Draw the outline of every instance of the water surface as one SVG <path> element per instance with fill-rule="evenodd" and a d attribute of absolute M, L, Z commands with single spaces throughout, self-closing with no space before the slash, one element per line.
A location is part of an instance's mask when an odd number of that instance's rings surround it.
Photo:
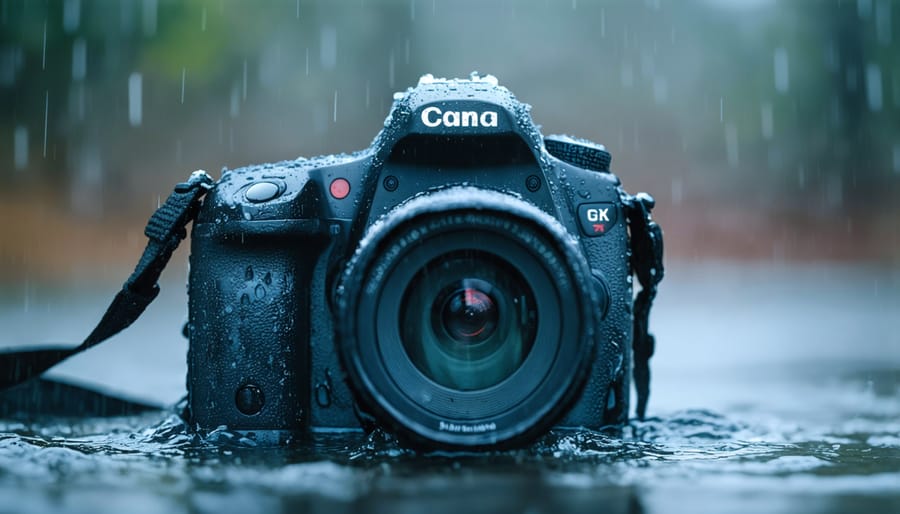
<path fill-rule="evenodd" d="M 203 439 L 187 432 L 171 409 L 118 418 L 36 418 L 0 421 L 0 512 L 269 512 L 273 511 L 376 512 L 821 512 L 900 512 L 900 355 L 896 323 L 900 294 L 897 271 L 829 266 L 807 267 L 686 264 L 672 267 L 652 322 L 660 340 L 655 367 L 649 420 L 631 423 L 621 434 L 553 432 L 529 449 L 481 455 L 413 454 L 382 433 L 333 435 L 285 448 L 261 448 L 222 429 Z M 159 334 L 159 326 L 177 326 L 184 317 L 183 289 L 169 287 L 165 297 L 137 325 L 114 341 L 73 360 L 54 375 L 129 395 L 174 404 L 182 393 L 184 341 Z M 6 300 L 0 319 L 8 329 L 3 342 L 70 339 L 93 322 L 88 310 L 102 311 L 104 299 L 100 291 L 77 303 L 75 290 L 46 293 L 35 287 L 27 311 L 16 298 Z"/>

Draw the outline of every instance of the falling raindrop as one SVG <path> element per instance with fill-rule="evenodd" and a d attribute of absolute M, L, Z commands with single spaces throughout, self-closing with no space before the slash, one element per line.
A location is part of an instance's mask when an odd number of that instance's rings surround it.
<path fill-rule="evenodd" d="M 875 19 L 876 37 L 880 44 L 887 46 L 891 44 L 892 38 L 891 13 L 891 0 L 879 0 L 875 7 Z"/>
<path fill-rule="evenodd" d="M 305 50 L 305 76 L 309 76 L 310 65 L 309 50 L 308 46 Z"/>
<path fill-rule="evenodd" d="M 336 90 L 334 91 L 333 110 L 333 122 L 336 122 L 337 120 L 338 97 L 338 91 Z"/>
<path fill-rule="evenodd" d="M 45 19 L 43 26 L 42 49 L 42 70 L 46 70 L 46 56 L 47 34 L 47 23 Z"/>
<path fill-rule="evenodd" d="M 202 8 L 201 15 L 201 31 L 204 32 L 206 31 L 207 23 L 207 9 L 205 6 Z"/>
<path fill-rule="evenodd" d="M 332 26 L 322 26 L 320 34 L 320 63 L 323 69 L 330 70 L 334 69 L 336 65 L 337 55 L 337 30 Z"/>
<path fill-rule="evenodd" d="M 181 92 L 181 104 L 185 103 L 184 102 L 185 96 L 186 71 L 186 69 L 184 66 L 182 70 Z"/>
<path fill-rule="evenodd" d="M 416 15 L 416 11 L 415 7 L 416 1 L 414 0 L 410 0 L 410 20 L 411 22 L 415 22 Z"/>
<path fill-rule="evenodd" d="M 9 47 L 0 47 L 0 85 L 5 86 L 10 86 L 14 84 L 19 70 L 22 66 L 24 58 L 23 53 L 21 48 Z"/>
<path fill-rule="evenodd" d="M 139 72 L 134 72 L 129 76 L 128 85 L 128 107 L 129 122 L 131 126 L 139 126 L 142 122 L 142 76 Z"/>
<path fill-rule="evenodd" d="M 143 10 L 142 14 L 143 28 L 143 32 L 145 36 L 151 36 L 155 34 L 157 29 L 158 0 L 143 0 Z"/>
<path fill-rule="evenodd" d="M 230 98 L 230 114 L 231 118 L 235 118 L 239 116 L 240 110 L 240 93 L 239 86 L 236 82 L 232 88 Z"/>
<path fill-rule="evenodd" d="M 720 97 L 719 108 L 720 106 L 719 113 L 719 119 L 720 123 L 724 122 L 724 112 L 725 110 L 724 97 Z"/>
<path fill-rule="evenodd" d="M 893 105 L 896 108 L 900 108 L 900 74 L 896 71 L 891 74 L 892 78 L 891 81 L 891 85 Z"/>
<path fill-rule="evenodd" d="M 14 129 L 14 164 L 16 170 L 22 170 L 26 168 L 28 164 L 28 132 L 27 127 L 20 125 Z"/>
<path fill-rule="evenodd" d="M 865 75 L 866 79 L 866 95 L 869 108 L 873 111 L 877 111 L 881 110 L 883 102 L 882 81 L 882 76 L 880 67 L 876 64 L 871 63 L 867 65 Z"/>
<path fill-rule="evenodd" d="M 859 17 L 863 19 L 867 19 L 871 15 L 872 7 L 872 0 L 857 0 L 857 12 Z"/>
<path fill-rule="evenodd" d="M 76 81 L 80 81 L 84 79 L 86 75 L 87 55 L 86 43 L 83 38 L 79 38 L 74 41 L 72 49 L 72 79 Z"/>
<path fill-rule="evenodd" d="M 894 143 L 892 150 L 892 164 L 893 170 L 895 174 L 900 174 L 900 143 Z"/>
<path fill-rule="evenodd" d="M 761 106 L 761 130 L 763 138 L 767 140 L 772 139 L 774 130 L 773 109 L 772 103 L 764 102 Z"/>
<path fill-rule="evenodd" d="M 247 59 L 244 59 L 243 64 L 242 87 L 242 100 L 246 102 L 247 94 L 248 81 L 247 78 Z"/>
<path fill-rule="evenodd" d="M 365 107 L 367 111 L 370 107 L 370 101 L 371 93 L 370 82 L 371 81 L 367 80 L 365 86 Z"/>
<path fill-rule="evenodd" d="M 63 27 L 66 33 L 71 33 L 77 30 L 80 23 L 81 7 L 81 0 L 65 0 L 63 4 Z"/>
<path fill-rule="evenodd" d="M 787 52 L 784 47 L 775 48 L 774 57 L 774 85 L 776 90 L 780 93 L 786 93 L 789 89 L 789 61 Z"/>
<path fill-rule="evenodd" d="M 49 91 L 45 91 L 45 109 L 43 137 L 43 157 L 46 158 L 47 156 L 47 147 L 48 131 L 49 97 Z"/>
<path fill-rule="evenodd" d="M 394 88 L 395 80 L 395 57 L 394 52 L 392 49 L 389 56 L 388 69 L 388 80 L 390 88 Z"/>
<path fill-rule="evenodd" d="M 606 24 L 605 9 L 601 7 L 600 12 L 600 36 L 601 38 L 605 38 L 606 32 Z"/>

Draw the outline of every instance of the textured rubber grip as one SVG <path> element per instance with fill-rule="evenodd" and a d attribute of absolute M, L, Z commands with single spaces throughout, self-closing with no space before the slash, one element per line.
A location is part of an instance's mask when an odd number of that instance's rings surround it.
<path fill-rule="evenodd" d="M 544 138 L 544 146 L 550 154 L 563 161 L 585 169 L 602 172 L 609 172 L 611 160 L 611 154 L 601 145 L 586 140 L 563 135 L 552 135 Z"/>

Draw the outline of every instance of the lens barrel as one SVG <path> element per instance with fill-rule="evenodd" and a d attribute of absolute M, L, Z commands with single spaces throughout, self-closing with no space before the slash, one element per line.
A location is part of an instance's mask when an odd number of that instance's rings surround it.
<path fill-rule="evenodd" d="M 427 448 L 497 448 L 525 443 L 550 428 L 578 394 L 591 364 L 599 309 L 588 266 L 575 241 L 557 220 L 530 204 L 506 194 L 470 187 L 453 187 L 414 198 L 394 209 L 370 228 L 348 265 L 339 285 L 336 306 L 339 351 L 352 388 L 362 408 L 409 441 Z"/>

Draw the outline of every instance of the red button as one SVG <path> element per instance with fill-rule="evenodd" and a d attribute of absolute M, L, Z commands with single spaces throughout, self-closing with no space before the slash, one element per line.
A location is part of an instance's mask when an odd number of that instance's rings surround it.
<path fill-rule="evenodd" d="M 337 199 L 342 199 L 346 198 L 349 194 L 350 190 L 350 183 L 346 179 L 342 178 L 336 178 L 330 185 L 330 192 L 333 197 Z"/>

